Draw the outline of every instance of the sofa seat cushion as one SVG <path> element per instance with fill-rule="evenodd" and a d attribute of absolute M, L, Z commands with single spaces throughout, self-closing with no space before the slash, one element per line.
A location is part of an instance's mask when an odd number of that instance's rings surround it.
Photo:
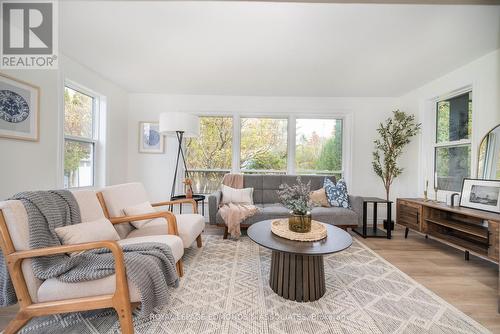
<path fill-rule="evenodd" d="M 89 281 L 74 283 L 67 283 L 61 281 L 56 278 L 52 278 L 44 281 L 38 289 L 38 302 L 45 302 L 70 299 L 75 298 L 89 297 L 109 294 L 113 294 L 115 292 L 116 282 L 116 276 L 114 274 L 100 279 Z M 129 280 L 128 283 L 131 302 L 140 302 L 140 293 L 136 286 Z"/>
<path fill-rule="evenodd" d="M 333 225 L 347 225 L 358 226 L 358 215 L 352 210 L 344 208 L 336 207 L 314 207 L 311 212 L 313 220 L 315 220 Z"/>
<path fill-rule="evenodd" d="M 85 297 L 95 296 L 114 293 L 116 285 L 116 275 L 111 275 L 100 279 L 76 283 L 68 283 L 59 281 L 56 277 L 44 281 L 39 287 L 37 295 L 37 302 L 43 302 Z M 157 235 L 123 239 L 118 242 L 121 246 L 140 243 L 155 242 L 161 243 L 169 245 L 171 249 L 176 262 L 183 257 L 184 249 L 182 241 L 178 236 L 172 235 Z M 131 302 L 140 302 L 140 294 L 136 286 L 129 280 L 128 284 Z"/>
<path fill-rule="evenodd" d="M 184 246 L 186 248 L 190 247 L 203 230 L 205 225 L 203 216 L 196 214 L 181 214 L 179 215 L 175 215 L 177 223 L 178 232 Z M 168 232 L 167 221 L 163 218 L 157 218 L 149 222 L 140 228 L 132 231 L 127 235 L 127 238 L 133 238 L 137 237 L 167 234 Z"/>
<path fill-rule="evenodd" d="M 175 260 L 176 262 L 180 260 L 184 254 L 184 250 L 183 243 L 180 237 L 173 235 L 169 235 L 166 234 L 162 235 L 157 235 L 134 237 L 128 237 L 117 242 L 122 246 L 133 244 L 153 242 L 161 243 L 170 246 Z"/>

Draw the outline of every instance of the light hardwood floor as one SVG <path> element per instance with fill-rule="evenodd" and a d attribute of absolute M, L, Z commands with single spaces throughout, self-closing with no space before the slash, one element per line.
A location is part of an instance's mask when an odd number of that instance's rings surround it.
<path fill-rule="evenodd" d="M 423 235 L 410 231 L 408 239 L 404 239 L 404 229 L 397 227 L 394 232 L 392 240 L 382 239 L 363 239 L 353 233 L 351 234 L 392 264 L 451 304 L 483 325 L 494 333 L 500 333 L 500 316 L 497 312 L 498 265 L 471 255 L 470 261 L 464 261 L 464 253 L 430 239 L 425 239 Z M 16 312 L 17 306 L 0 309 L 0 328 L 4 328 Z M 205 234 L 218 235 L 223 233 L 222 229 L 211 226 L 207 226 Z"/>

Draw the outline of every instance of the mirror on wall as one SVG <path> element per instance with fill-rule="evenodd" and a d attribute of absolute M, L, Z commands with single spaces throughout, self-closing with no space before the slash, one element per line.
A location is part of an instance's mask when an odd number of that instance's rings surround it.
<path fill-rule="evenodd" d="M 500 123 L 488 133 L 483 139 L 480 144 L 479 150 L 478 167 L 478 179 L 500 179 Z"/>

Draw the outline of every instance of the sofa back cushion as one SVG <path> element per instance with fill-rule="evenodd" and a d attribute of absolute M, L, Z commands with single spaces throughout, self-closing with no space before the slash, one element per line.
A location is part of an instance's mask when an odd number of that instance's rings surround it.
<path fill-rule="evenodd" d="M 92 190 L 80 190 L 76 191 L 71 191 L 76 200 L 80 208 L 81 222 L 88 222 L 97 220 L 105 218 L 104 212 L 97 197 L 96 191 Z"/>
<path fill-rule="evenodd" d="M 149 201 L 146 191 L 141 183 L 125 183 L 127 184 L 122 184 L 105 187 L 101 191 L 107 208 L 109 213 L 110 217 L 117 217 L 126 215 L 124 209 Z M 128 223 L 114 225 L 121 239 L 125 238 L 133 229 L 132 225 Z"/>
<path fill-rule="evenodd" d="M 244 188 L 254 188 L 253 194 L 254 204 L 266 204 L 277 203 L 279 202 L 279 198 L 277 194 L 280 185 L 285 183 L 291 185 L 296 184 L 297 175 L 272 175 L 253 174 L 249 175 L 244 175 Z M 300 177 L 304 183 L 311 181 L 311 190 L 313 191 L 322 188 L 325 176 L 317 175 L 304 175 Z M 335 176 L 327 176 L 331 180 L 335 182 Z"/>

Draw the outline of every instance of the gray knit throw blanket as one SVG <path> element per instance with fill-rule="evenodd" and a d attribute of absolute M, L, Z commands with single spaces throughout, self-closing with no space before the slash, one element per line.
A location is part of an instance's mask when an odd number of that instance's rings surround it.
<path fill-rule="evenodd" d="M 155 307 L 166 304 L 168 299 L 168 286 L 178 286 L 178 278 L 175 265 L 175 261 L 169 246 L 159 243 L 143 243 L 122 246 L 128 279 L 137 287 L 141 295 L 142 314 L 149 314 Z M 12 199 L 21 201 L 26 208 L 29 224 L 30 248 L 34 249 L 61 245 L 54 228 L 81 223 L 79 206 L 71 192 L 64 190 L 56 191 L 44 191 L 24 192 L 15 195 Z M 65 254 L 47 257 L 33 258 L 32 264 L 35 277 L 44 280 L 55 277 L 64 282 L 74 283 L 98 279 L 114 274 L 114 259 L 112 253 L 107 249 L 98 249 L 84 252 L 79 255 L 71 257 Z M 2 304 L 7 305 L 17 301 L 3 258 L 0 276 L 0 296 Z"/>

